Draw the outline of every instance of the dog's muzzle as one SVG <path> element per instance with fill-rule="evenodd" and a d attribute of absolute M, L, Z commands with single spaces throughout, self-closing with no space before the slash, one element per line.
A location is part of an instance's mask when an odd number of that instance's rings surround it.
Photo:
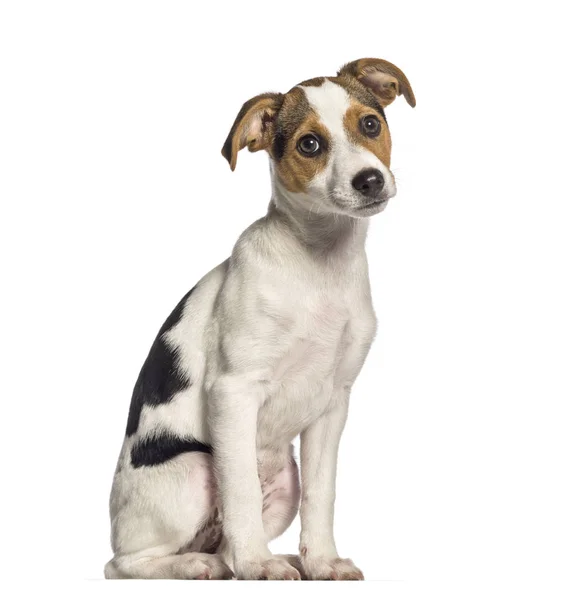
<path fill-rule="evenodd" d="M 352 187 L 358 192 L 367 198 L 372 199 L 376 198 L 384 188 L 385 183 L 383 175 L 378 169 L 371 168 L 360 171 L 352 180 Z"/>

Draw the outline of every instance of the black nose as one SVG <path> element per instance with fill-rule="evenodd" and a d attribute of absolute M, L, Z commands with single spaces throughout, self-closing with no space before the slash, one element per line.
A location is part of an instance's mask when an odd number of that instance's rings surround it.
<path fill-rule="evenodd" d="M 384 179 L 382 173 L 376 169 L 366 169 L 359 172 L 352 181 L 352 186 L 363 195 L 369 197 L 374 198 L 380 193 L 384 186 Z"/>

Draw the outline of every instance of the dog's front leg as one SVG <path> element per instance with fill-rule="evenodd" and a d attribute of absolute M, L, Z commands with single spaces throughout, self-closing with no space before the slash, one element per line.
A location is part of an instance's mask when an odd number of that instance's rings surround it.
<path fill-rule="evenodd" d="M 350 559 L 339 559 L 335 545 L 333 527 L 337 457 L 340 438 L 345 424 L 352 385 L 359 373 L 369 350 L 376 328 L 376 319 L 372 308 L 364 296 L 361 300 L 361 308 L 357 318 L 350 322 L 345 332 L 340 360 L 336 370 L 336 377 L 329 410 L 301 433 L 301 456 L 302 494 L 300 511 L 301 526 L 300 556 L 306 576 L 311 579 L 363 579 L 363 575 Z"/>
<path fill-rule="evenodd" d="M 224 543 L 221 549 L 225 559 L 238 579 L 300 579 L 299 572 L 283 559 L 273 557 L 268 548 L 262 517 L 263 502 L 257 467 L 256 432 L 258 410 L 264 398 L 264 390 L 260 384 L 247 382 L 246 378 L 234 376 L 223 376 L 214 384 L 210 397 L 210 425 L 214 451 L 215 469 L 222 502 Z"/>
<path fill-rule="evenodd" d="M 339 442 L 346 420 L 349 395 L 349 387 L 334 392 L 333 407 L 310 426 L 301 435 L 301 454 L 302 496 L 300 510 L 301 523 L 300 556 L 305 574 L 310 579 L 339 579 L 356 580 L 363 579 L 363 573 L 348 559 L 339 558 L 335 545 L 333 529 L 337 457 Z"/>

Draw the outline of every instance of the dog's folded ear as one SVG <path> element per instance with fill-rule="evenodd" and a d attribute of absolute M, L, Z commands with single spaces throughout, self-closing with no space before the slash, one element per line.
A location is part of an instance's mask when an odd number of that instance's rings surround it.
<path fill-rule="evenodd" d="M 353 76 L 371 91 L 383 107 L 393 102 L 397 96 L 403 94 L 409 105 L 415 108 L 416 102 L 412 88 L 405 74 L 396 66 L 386 60 L 371 58 L 363 58 L 344 65 L 338 72 L 338 76 Z"/>
<path fill-rule="evenodd" d="M 284 95 L 279 93 L 264 93 L 249 100 L 241 107 L 222 149 L 222 154 L 230 164 L 231 170 L 235 169 L 238 151 L 247 146 L 251 153 L 271 146 L 274 136 L 274 123 L 276 115 L 282 104 Z"/>

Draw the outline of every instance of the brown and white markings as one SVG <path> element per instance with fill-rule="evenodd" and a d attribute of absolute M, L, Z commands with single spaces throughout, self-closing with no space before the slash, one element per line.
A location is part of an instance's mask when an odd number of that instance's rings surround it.
<path fill-rule="evenodd" d="M 161 328 L 136 382 L 125 437 L 113 483 L 110 506 L 114 557 L 104 568 L 107 578 L 363 579 L 361 571 L 349 559 L 339 558 L 332 533 L 337 452 L 353 384 L 368 353 L 376 328 L 364 246 L 368 217 L 382 211 L 396 191 L 391 168 L 391 138 L 383 108 L 401 94 L 414 107 L 415 99 L 407 78 L 396 66 L 379 59 L 362 59 L 344 66 L 337 76 L 307 80 L 284 94 L 263 94 L 244 103 L 224 144 L 223 154 L 234 170 L 240 149 L 266 150 L 270 157 L 273 192 L 267 215 L 250 226 L 238 239 L 231 257 L 208 273 L 180 302 Z M 301 526 L 299 555 L 272 556 L 267 543 L 285 531 L 300 509 Z M 301 435 L 301 485 L 291 443 Z"/>

